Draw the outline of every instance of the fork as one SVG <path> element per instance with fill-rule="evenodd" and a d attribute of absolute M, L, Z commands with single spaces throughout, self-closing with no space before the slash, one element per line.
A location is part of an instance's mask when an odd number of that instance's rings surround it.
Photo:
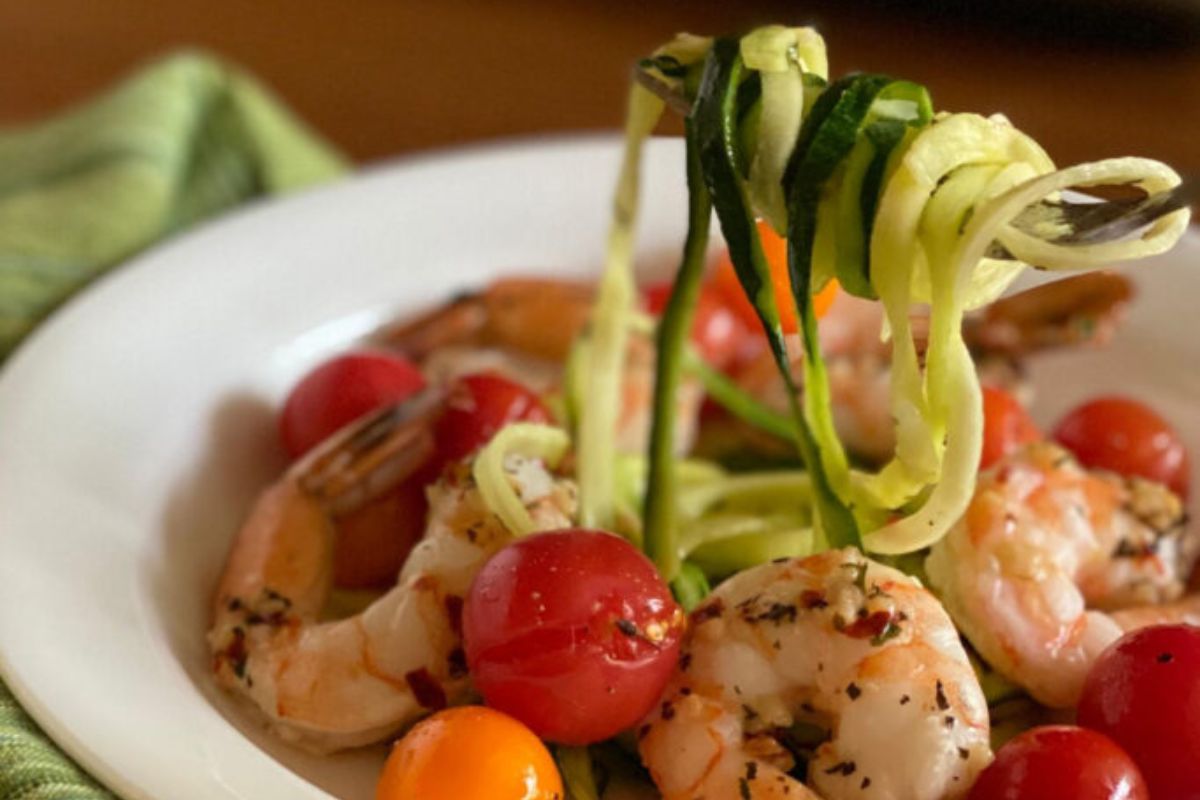
<path fill-rule="evenodd" d="M 1131 198 L 1101 200 L 1085 195 L 1083 201 L 1043 200 L 1028 207 L 1009 223 L 1020 230 L 1031 233 L 1038 229 L 1044 230 L 1047 223 L 1066 231 L 1048 240 L 1055 244 L 1097 244 L 1119 240 L 1171 213 L 1196 204 L 1200 197 L 1200 177 L 1187 177 L 1177 186 L 1167 191 Z M 663 100 L 674 110 L 686 116 L 691 110 L 691 101 L 674 86 L 639 67 L 634 70 L 636 80 Z M 993 258 L 1013 258 L 999 243 L 994 243 L 988 255 Z"/>
<path fill-rule="evenodd" d="M 1020 213 L 1011 224 L 1020 229 L 1028 231 L 1047 222 L 1064 225 L 1069 230 L 1050 240 L 1057 244 L 1096 244 L 1120 239 L 1141 229 L 1166 215 L 1195 204 L 1200 197 L 1200 180 L 1189 176 L 1172 189 L 1140 197 L 1103 200 L 1097 203 L 1091 197 L 1085 202 L 1055 201 L 1045 200 L 1030 206 Z"/>

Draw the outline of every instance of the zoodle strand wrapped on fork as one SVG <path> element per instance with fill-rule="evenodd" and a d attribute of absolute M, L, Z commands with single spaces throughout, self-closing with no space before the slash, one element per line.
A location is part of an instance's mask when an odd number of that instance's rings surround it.
<path fill-rule="evenodd" d="M 1097 244 L 1070 244 L 1071 228 L 1052 216 L 1031 225 L 1022 213 L 1035 204 L 1057 204 L 1062 190 L 1129 185 L 1152 195 L 1178 185 L 1180 176 L 1162 163 L 1138 158 L 1112 159 L 1058 170 L 1039 145 L 1000 116 L 935 112 L 922 86 L 880 75 L 855 74 L 829 82 L 824 44 L 813 29 L 771 26 L 737 38 L 706 39 L 682 34 L 642 63 L 631 97 L 626 152 L 603 284 L 589 336 L 588 390 L 578 425 L 581 503 L 594 522 L 611 525 L 611 415 L 619 379 L 620 344 L 632 317 L 632 239 L 636 208 L 638 152 L 666 105 L 686 111 L 689 234 L 671 298 L 658 330 L 658 378 L 645 505 L 644 548 L 671 580 L 681 575 L 673 433 L 673 399 L 686 363 L 686 337 L 705 264 L 710 212 L 715 209 L 740 284 L 756 311 L 791 399 L 794 443 L 810 474 L 811 490 L 793 498 L 813 516 L 816 547 L 856 545 L 880 554 L 897 555 L 919 550 L 939 540 L 964 512 L 971 497 L 981 452 L 983 422 L 979 382 L 962 335 L 963 314 L 997 299 L 1025 267 L 1061 271 L 1089 270 L 1164 252 L 1187 230 L 1187 209 L 1164 215 L 1134 236 Z M 881 302 L 892 343 L 891 411 L 896 431 L 895 453 L 880 471 L 869 473 L 852 468 L 836 432 L 811 298 L 834 278 L 850 294 Z M 787 240 L 790 296 L 776 296 L 755 221 L 762 219 Z M 796 309 L 803 356 L 803 393 L 794 377 L 779 310 L 787 303 Z M 929 330 L 922 360 L 909 319 L 915 305 L 929 307 Z"/>

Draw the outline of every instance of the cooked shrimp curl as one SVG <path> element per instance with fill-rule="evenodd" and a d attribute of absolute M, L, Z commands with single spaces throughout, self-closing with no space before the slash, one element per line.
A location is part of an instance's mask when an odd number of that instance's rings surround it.
<path fill-rule="evenodd" d="M 394 587 L 358 615 L 332 621 L 320 621 L 330 590 L 336 516 L 358 507 L 402 481 L 424 464 L 433 444 L 428 422 L 438 406 L 437 398 L 424 398 L 376 413 L 331 438 L 298 463 L 261 495 L 235 540 L 216 594 L 213 623 L 208 636 L 217 683 L 255 703 L 280 737 L 320 753 L 381 741 L 426 713 L 465 700 L 471 691 L 460 639 L 461 601 L 481 564 L 512 537 L 486 507 L 466 470 L 452 470 L 429 489 L 430 511 L 425 534 L 409 556 Z M 519 487 L 538 530 L 570 526 L 575 504 L 574 486 L 547 474 L 539 461 L 521 463 L 511 478 Z"/>
<path fill-rule="evenodd" d="M 1088 670 L 1099 653 L 1126 630 L 1155 623 L 1200 620 L 1200 597 L 1180 601 L 1195 555 L 1195 538 L 1187 535 L 1181 503 L 1167 488 L 1139 479 L 1083 470 L 1067 452 L 1052 444 L 1036 442 L 981 475 L 967 514 L 932 550 L 926 564 L 929 581 L 964 634 L 990 665 L 1048 707 L 1065 708 L 1076 705 Z"/>
<path fill-rule="evenodd" d="M 751 568 L 724 582 L 692 615 L 693 626 L 676 672 L 660 707 L 639 731 L 639 752 L 665 800 L 705 798 L 787 798 L 939 800 L 964 796 L 977 774 L 991 759 L 986 701 L 954 627 L 937 600 L 914 579 L 863 557 L 857 550 L 847 549 Z M 799 722 L 829 732 L 811 754 L 804 783 L 790 774 L 797 766 L 796 753 L 787 747 Z"/>

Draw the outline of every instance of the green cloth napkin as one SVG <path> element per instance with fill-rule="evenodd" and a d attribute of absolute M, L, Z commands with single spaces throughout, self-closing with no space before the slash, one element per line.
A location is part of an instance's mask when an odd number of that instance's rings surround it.
<path fill-rule="evenodd" d="M 186 52 L 155 62 L 101 98 L 48 122 L 18 130 L 0 131 L 0 359 L 5 358 L 29 331 L 71 295 L 111 267 L 173 233 L 253 197 L 293 190 L 340 175 L 348 166 L 341 156 L 322 143 L 255 81 L 210 56 Z M 113 797 L 62 754 L 23 711 L 6 687 L 0 682 L 0 800 L 88 800 Z"/>
<path fill-rule="evenodd" d="M 66 298 L 108 268 L 170 234 L 254 196 L 291 190 L 337 176 L 346 166 L 342 158 L 320 142 L 256 82 L 210 57 L 189 52 L 153 64 L 104 97 L 61 117 L 25 130 L 0 131 L 0 358 L 8 354 L 26 333 Z"/>

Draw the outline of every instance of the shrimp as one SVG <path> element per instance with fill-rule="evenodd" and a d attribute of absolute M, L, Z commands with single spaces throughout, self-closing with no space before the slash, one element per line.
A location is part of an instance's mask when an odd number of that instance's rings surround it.
<path fill-rule="evenodd" d="M 988 708 L 955 628 L 937 600 L 914 579 L 864 557 L 852 547 L 805 558 L 764 564 L 731 577 L 692 613 L 692 627 L 675 674 L 658 709 L 638 731 L 640 755 L 665 800 L 704 798 L 790 798 L 938 800 L 963 796 L 990 758 Z M 815 728 L 829 733 L 809 754 L 805 784 L 795 778 L 798 731 Z"/>
<path fill-rule="evenodd" d="M 590 317 L 595 291 L 589 284 L 552 279 L 532 278 L 508 278 L 497 280 L 482 291 L 462 296 L 415 319 L 386 327 L 376 337 L 379 342 L 421 363 L 424 374 L 436 385 L 446 385 L 455 378 L 472 372 L 487 371 L 507 376 L 543 394 L 562 390 L 565 360 Z M 624 453 L 644 453 L 650 433 L 654 384 L 656 376 L 656 351 L 651 337 L 640 331 L 629 336 L 623 373 L 621 406 L 616 437 L 617 450 Z M 703 392 L 697 380 L 684 379 L 677 397 L 678 407 L 675 439 L 680 455 L 689 451 L 695 438 Z"/>
<path fill-rule="evenodd" d="M 1082 469 L 1065 451 L 1050 443 L 1034 443 L 982 474 L 966 514 L 933 549 L 925 563 L 929 581 L 968 640 L 995 669 L 1047 706 L 1060 709 L 1076 705 L 1089 667 L 1101 651 L 1127 629 L 1188 613 L 1200 615 L 1200 603 L 1190 598 L 1179 609 L 1167 604 L 1181 597 L 1196 553 L 1195 540 L 1185 535 L 1181 501 L 1160 484 Z"/>
<path fill-rule="evenodd" d="M 1060 347 L 1103 343 L 1112 337 L 1133 291 L 1125 277 L 1105 273 L 1088 273 L 1023 291 L 994 303 L 985 310 L 964 320 L 963 335 L 987 381 L 1020 391 L 1022 360 L 1037 352 Z M 890 400 L 890 345 L 880 337 L 884 315 L 881 305 L 841 293 L 818 325 L 828 375 L 835 425 L 848 450 L 868 462 L 881 463 L 891 456 L 894 446 L 894 424 Z M 779 411 L 788 410 L 788 397 L 772 357 L 765 353 L 739 369 L 736 379 L 743 389 Z M 927 317 L 913 317 L 913 329 L 919 350 L 925 348 Z M 804 380 L 799 360 L 792 368 L 797 383 Z M 797 341 L 788 350 L 799 355 L 804 351 Z"/>
<path fill-rule="evenodd" d="M 575 340 L 588 321 L 595 294 L 594 287 L 587 283 L 545 278 L 506 278 L 497 280 L 481 291 L 464 294 L 447 304 L 415 318 L 385 327 L 378 335 L 379 340 L 420 362 L 448 346 L 502 348 L 554 362 L 561 362 L 566 359 Z"/>
<path fill-rule="evenodd" d="M 335 518 L 388 490 L 423 465 L 434 444 L 428 424 L 439 403 L 429 397 L 380 411 L 327 440 L 261 495 L 234 542 L 216 593 L 209 639 L 217 683 L 255 703 L 280 737 L 321 753 L 383 740 L 427 712 L 467 700 L 471 691 L 460 639 L 461 605 L 473 576 L 485 560 L 512 538 L 487 508 L 469 476 L 453 468 L 429 489 L 430 511 L 425 534 L 405 562 L 395 586 L 359 614 L 330 622 L 320 620 L 330 591 Z M 576 500 L 572 483 L 549 476 L 538 461 L 522 463 L 512 478 L 522 489 L 531 515 L 539 530 L 570 526 Z"/>

